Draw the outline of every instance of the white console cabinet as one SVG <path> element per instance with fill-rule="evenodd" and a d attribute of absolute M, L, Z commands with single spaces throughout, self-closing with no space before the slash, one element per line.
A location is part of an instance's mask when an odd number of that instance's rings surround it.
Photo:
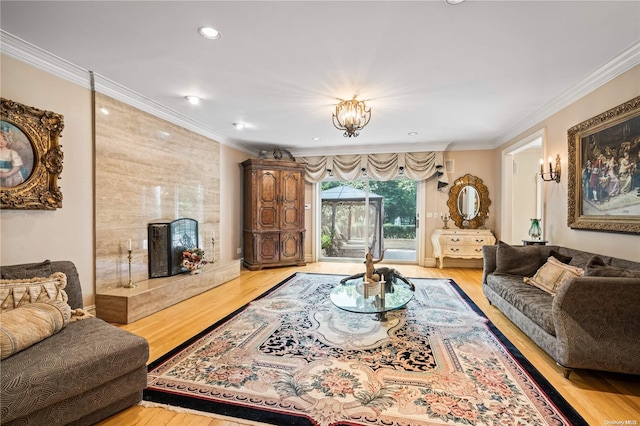
<path fill-rule="evenodd" d="M 434 258 L 438 259 L 440 268 L 443 269 L 443 258 L 447 257 L 451 258 L 474 259 L 482 258 L 482 246 L 495 244 L 496 238 L 490 230 L 470 229 L 436 229 L 433 233 L 431 237 L 434 253 Z"/>

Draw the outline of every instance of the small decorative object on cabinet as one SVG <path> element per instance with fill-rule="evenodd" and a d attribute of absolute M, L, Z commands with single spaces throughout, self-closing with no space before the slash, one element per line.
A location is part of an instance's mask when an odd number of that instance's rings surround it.
<path fill-rule="evenodd" d="M 531 220 L 531 224 L 530 228 L 528 232 L 529 235 L 531 240 L 539 240 L 542 233 L 540 223 L 541 219 L 537 219 L 533 218 Z"/>
<path fill-rule="evenodd" d="M 294 265 L 305 266 L 304 255 L 304 165 L 293 161 L 258 159 L 250 159 L 243 162 L 244 172 L 244 228 L 243 232 L 244 250 L 244 266 L 250 270 L 257 270 L 267 267 Z"/>
<path fill-rule="evenodd" d="M 438 259 L 440 269 L 443 269 L 443 257 L 470 259 L 482 259 L 482 246 L 495 244 L 496 238 L 490 230 L 462 229 L 435 229 L 431 237 L 434 251 L 434 257 Z"/>

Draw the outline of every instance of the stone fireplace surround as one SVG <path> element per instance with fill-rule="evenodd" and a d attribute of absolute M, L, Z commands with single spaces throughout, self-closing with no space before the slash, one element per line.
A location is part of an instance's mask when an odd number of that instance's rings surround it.
<path fill-rule="evenodd" d="M 109 322 L 126 323 L 131 322 L 235 278 L 240 275 L 240 260 L 234 260 L 206 265 L 202 273 L 197 275 L 181 274 L 170 277 L 148 279 L 147 228 L 149 222 L 170 221 L 182 217 L 195 218 L 199 224 L 199 238 L 208 258 L 212 258 L 211 237 L 219 235 L 220 209 L 220 146 L 217 142 L 166 121 L 102 94 L 95 93 L 95 229 L 96 315 Z M 135 289 L 123 288 L 129 278 L 128 248 L 130 239 L 132 250 L 131 274 Z M 220 259 L 220 245 L 215 243 L 215 259 Z"/>

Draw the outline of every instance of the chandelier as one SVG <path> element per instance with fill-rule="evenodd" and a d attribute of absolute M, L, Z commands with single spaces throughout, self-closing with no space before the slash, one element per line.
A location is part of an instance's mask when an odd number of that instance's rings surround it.
<path fill-rule="evenodd" d="M 356 137 L 359 135 L 359 131 L 367 125 L 371 117 L 371 111 L 369 107 L 368 109 L 363 101 L 357 101 L 354 95 L 353 100 L 340 100 L 332 117 L 334 126 L 340 130 L 344 130 L 343 137 Z"/>

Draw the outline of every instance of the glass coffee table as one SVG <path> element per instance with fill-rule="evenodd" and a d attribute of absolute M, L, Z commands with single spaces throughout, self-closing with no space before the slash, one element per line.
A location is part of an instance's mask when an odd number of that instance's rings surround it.
<path fill-rule="evenodd" d="M 414 296 L 415 288 L 412 283 L 399 280 L 387 282 L 364 283 L 362 277 L 356 278 L 343 280 L 333 288 L 330 294 L 330 298 L 333 304 L 339 308 L 351 312 L 365 314 L 375 314 L 376 319 L 380 321 L 387 321 L 387 312 L 403 308 Z"/>

